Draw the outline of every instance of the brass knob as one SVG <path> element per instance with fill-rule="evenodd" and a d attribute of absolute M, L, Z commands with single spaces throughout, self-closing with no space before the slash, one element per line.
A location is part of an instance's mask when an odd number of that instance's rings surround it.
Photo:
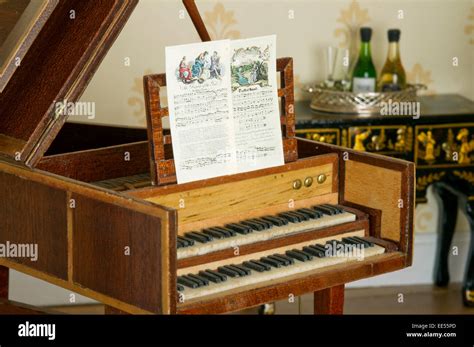
<path fill-rule="evenodd" d="M 327 177 L 325 174 L 320 174 L 317 178 L 317 182 L 320 184 L 324 183 Z"/>
<path fill-rule="evenodd" d="M 300 189 L 302 186 L 302 181 L 299 179 L 295 180 L 294 180 L 292 185 L 294 190 Z"/>
<path fill-rule="evenodd" d="M 310 187 L 313 183 L 313 179 L 312 177 L 308 177 L 306 178 L 305 178 L 304 182 L 304 186 L 306 187 Z"/>

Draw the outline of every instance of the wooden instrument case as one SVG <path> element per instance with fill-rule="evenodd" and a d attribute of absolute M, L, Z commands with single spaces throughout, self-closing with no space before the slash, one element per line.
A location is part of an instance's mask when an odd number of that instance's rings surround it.
<path fill-rule="evenodd" d="M 0 284 L 5 273 L 1 266 L 16 270 L 97 300 L 114 310 L 132 313 L 220 313 L 238 310 L 285 298 L 339 286 L 349 282 L 411 266 L 412 256 L 414 193 L 414 164 L 405 161 L 351 150 L 294 137 L 294 113 L 292 73 L 284 78 L 278 95 L 283 97 L 282 118 L 286 162 L 284 166 L 176 185 L 171 154 L 171 138 L 157 121 L 164 115 L 157 102 L 154 80 L 165 77 L 146 76 L 144 81 L 149 121 L 148 130 L 69 123 L 64 116 L 55 113 L 54 103 L 58 100 L 77 100 L 136 5 L 136 0 L 94 1 L 64 0 L 59 2 L 0 96 L 0 243 L 38 243 L 39 255 L 37 262 L 24 258 L 0 258 Z M 358 262 L 321 269 L 303 277 L 296 276 L 283 282 L 267 283 L 245 290 L 191 302 L 178 303 L 175 278 L 181 269 L 233 257 L 229 249 L 208 255 L 176 260 L 176 237 L 192 229 L 288 209 L 289 203 L 296 207 L 320 203 L 337 203 L 353 208 L 359 219 L 348 227 L 341 225 L 284 238 L 240 247 L 240 256 L 349 231 L 361 230 L 386 246 L 387 253 Z M 138 176 L 149 180 L 143 185 L 126 184 L 120 189 L 105 188 L 106 183 Z M 293 189 L 293 182 L 309 177 L 315 178 L 312 186 Z M 291 58 L 278 61 L 280 72 L 290 74 Z M 70 9 L 77 11 L 76 20 L 69 19 Z M 323 174 L 327 178 L 319 184 L 316 179 Z"/>

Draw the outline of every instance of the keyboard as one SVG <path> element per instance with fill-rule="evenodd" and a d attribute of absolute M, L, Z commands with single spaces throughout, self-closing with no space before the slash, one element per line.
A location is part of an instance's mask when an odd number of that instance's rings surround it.
<path fill-rule="evenodd" d="M 351 232 L 328 238 L 309 241 L 295 245 L 289 245 L 281 248 L 255 254 L 245 257 L 239 257 L 238 261 L 230 259 L 226 262 L 217 262 L 180 270 L 178 274 L 177 281 L 178 299 L 181 303 L 210 295 L 214 295 L 231 290 L 242 290 L 246 287 L 257 284 L 261 286 L 270 280 L 272 284 L 287 280 L 289 276 L 305 276 L 310 271 L 347 262 L 362 260 L 385 252 L 385 248 L 375 244 L 363 237 L 354 236 L 358 233 Z"/>
<path fill-rule="evenodd" d="M 207 228 L 197 231 L 191 231 L 177 237 L 177 259 L 182 259 L 190 257 L 202 255 L 225 249 L 258 242 L 265 241 L 301 232 L 324 228 L 349 222 L 356 220 L 356 215 L 352 213 L 345 211 L 343 207 L 329 204 L 323 204 L 305 208 L 297 209 L 276 214 L 263 216 L 256 218 L 248 219 L 235 223 L 231 223 L 224 225 Z"/>

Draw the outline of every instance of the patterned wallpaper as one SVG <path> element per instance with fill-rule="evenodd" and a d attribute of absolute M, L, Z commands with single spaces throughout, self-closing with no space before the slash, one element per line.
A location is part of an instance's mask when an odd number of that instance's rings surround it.
<path fill-rule="evenodd" d="M 401 52 L 402 60 L 410 82 L 427 84 L 428 88 L 424 93 L 459 93 L 474 100 L 474 7 L 471 0 L 383 0 L 274 0 L 196 0 L 212 39 L 234 39 L 273 34 L 277 35 L 277 53 L 278 57 L 293 56 L 295 64 L 295 98 L 306 100 L 309 96 L 301 90 L 303 86 L 323 79 L 325 74 L 325 49 L 329 46 L 347 47 L 353 56 L 357 54 L 358 28 L 362 25 L 372 26 L 374 32 L 372 42 L 372 54 L 376 67 L 379 72 L 386 58 L 387 43 L 386 32 L 388 28 L 397 27 L 401 29 Z M 164 46 L 197 42 L 199 38 L 181 2 L 177 0 L 141 0 L 124 29 L 99 68 L 81 100 L 96 102 L 96 118 L 92 122 L 106 124 L 120 124 L 132 126 L 145 126 L 145 120 L 142 81 L 142 75 L 164 71 Z M 436 207 L 430 198 L 431 203 L 417 207 L 416 227 L 418 231 L 434 230 L 437 218 Z M 460 227 L 467 230 L 467 223 L 461 216 Z M 459 62 L 453 65 L 453 57 Z M 84 119 L 74 118 L 78 122 Z"/>

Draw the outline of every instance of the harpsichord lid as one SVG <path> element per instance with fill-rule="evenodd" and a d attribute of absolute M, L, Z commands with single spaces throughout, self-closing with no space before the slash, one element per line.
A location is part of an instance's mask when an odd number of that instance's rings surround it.
<path fill-rule="evenodd" d="M 58 101 L 64 104 L 64 100 L 74 102 L 80 97 L 104 56 L 123 27 L 139 0 L 114 0 L 94 1 L 72 0 L 43 0 L 46 5 L 30 18 L 16 48 L 11 51 L 15 54 L 3 60 L 16 59 L 16 67 L 7 71 L 5 67 L 0 73 L 9 75 L 0 94 L 0 155 L 12 158 L 29 166 L 35 166 L 48 148 L 65 122 L 67 117 L 57 105 Z M 21 22 L 24 17 L 20 17 L 17 23 Z M 0 64 L 6 66 L 12 64 Z"/>

